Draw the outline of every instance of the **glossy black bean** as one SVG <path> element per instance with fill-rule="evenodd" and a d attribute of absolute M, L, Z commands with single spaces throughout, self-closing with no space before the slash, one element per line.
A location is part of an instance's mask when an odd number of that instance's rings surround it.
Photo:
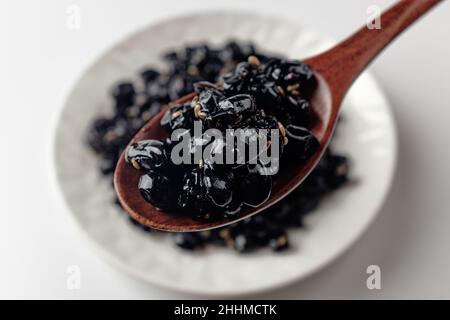
<path fill-rule="evenodd" d="M 193 125 L 194 119 L 195 121 L 194 115 L 194 111 L 189 102 L 188 104 L 178 105 L 173 107 L 166 112 L 160 122 L 162 127 L 163 127 L 170 133 L 177 129 L 190 129 Z"/>
<path fill-rule="evenodd" d="M 228 206 L 231 202 L 233 198 L 233 191 L 232 189 L 233 177 L 232 171 L 227 174 L 219 174 L 214 172 L 214 170 L 207 169 L 204 176 L 203 181 L 206 188 L 206 195 L 212 203 L 216 206 L 220 208 L 224 208 Z"/>
<path fill-rule="evenodd" d="M 248 165 L 245 173 L 241 173 L 238 179 L 240 179 L 239 184 L 239 191 L 242 196 L 243 203 L 251 207 L 258 207 L 266 201 L 269 197 L 271 193 L 272 187 L 272 179 L 270 175 L 262 175 L 259 170 L 258 165 L 252 166 L 253 165 Z"/>
<path fill-rule="evenodd" d="M 290 153 L 294 155 L 297 159 L 301 160 L 305 160 L 311 156 L 315 152 L 319 146 L 318 140 L 313 136 L 309 130 L 303 127 L 294 125 L 288 125 L 286 128 L 286 134 L 289 140 L 290 146 Z"/>
<path fill-rule="evenodd" d="M 127 162 L 132 164 L 137 170 L 149 170 L 157 168 L 163 165 L 165 159 L 164 148 L 164 144 L 162 141 L 154 140 L 143 140 L 132 144 L 128 147 L 126 151 L 125 158 Z"/>
<path fill-rule="evenodd" d="M 202 238 L 199 234 L 193 233 L 178 233 L 174 235 L 175 244 L 181 248 L 184 249 L 189 250 L 193 250 L 198 248 L 202 246 L 203 242 Z"/>
<path fill-rule="evenodd" d="M 172 197 L 174 193 L 174 184 L 168 176 L 164 172 L 150 170 L 141 176 L 138 187 L 141 193 L 145 200 L 151 203 L 156 207 L 162 210 L 172 210 L 173 206 L 173 201 Z"/>
<path fill-rule="evenodd" d="M 123 82 L 115 86 L 112 92 L 112 95 L 115 100 L 116 104 L 116 109 L 119 114 L 124 112 L 126 109 L 134 104 L 136 92 L 133 84 L 129 82 Z"/>
<path fill-rule="evenodd" d="M 221 129 L 224 129 L 232 127 L 243 121 L 256 112 L 256 107 L 255 102 L 253 97 L 247 94 L 238 94 L 222 100 L 216 105 L 216 110 L 209 115 L 207 119 L 211 119 L 215 126 Z"/>
<path fill-rule="evenodd" d="M 144 82 L 145 86 L 147 86 L 154 81 L 157 80 L 161 73 L 156 70 L 152 69 L 145 69 L 141 74 L 141 76 Z"/>

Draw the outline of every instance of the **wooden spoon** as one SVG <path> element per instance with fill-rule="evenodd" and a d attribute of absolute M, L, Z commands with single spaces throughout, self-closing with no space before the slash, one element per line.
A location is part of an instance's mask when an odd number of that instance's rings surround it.
<path fill-rule="evenodd" d="M 311 101 L 312 108 L 319 117 L 311 131 L 320 142 L 320 147 L 306 163 L 295 165 L 288 175 L 278 175 L 274 182 L 271 196 L 263 205 L 257 208 L 245 208 L 238 219 L 221 219 L 213 221 L 203 221 L 160 211 L 144 200 L 138 189 L 138 184 L 140 173 L 125 161 L 124 154 L 122 154 L 117 166 L 114 179 L 116 192 L 123 207 L 133 218 L 142 224 L 160 230 L 179 232 L 200 231 L 227 225 L 255 214 L 269 207 L 283 198 L 299 185 L 316 166 L 329 142 L 335 126 L 342 101 L 347 91 L 354 81 L 378 53 L 399 34 L 416 20 L 442 0 L 402 0 L 381 15 L 381 29 L 370 29 L 365 26 L 353 35 L 333 48 L 321 54 L 305 60 L 308 65 L 315 71 L 318 81 L 318 86 Z M 146 124 L 137 134 L 130 143 L 145 139 L 163 139 L 168 135 L 160 125 L 160 121 L 166 110 L 175 104 L 183 103 L 192 99 L 196 93 L 192 93 L 170 104 Z"/>

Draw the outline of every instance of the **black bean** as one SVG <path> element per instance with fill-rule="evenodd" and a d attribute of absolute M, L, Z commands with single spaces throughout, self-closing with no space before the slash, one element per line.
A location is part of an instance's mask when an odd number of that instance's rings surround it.
<path fill-rule="evenodd" d="M 143 140 L 132 144 L 132 145 L 127 148 L 125 156 L 126 161 L 134 166 L 138 170 L 149 170 L 157 168 L 163 165 L 165 160 L 164 147 L 164 143 L 160 141 L 156 140 Z"/>
<path fill-rule="evenodd" d="M 141 176 L 139 183 L 139 189 L 141 193 L 145 200 L 151 203 L 156 207 L 162 210 L 169 210 L 172 208 L 173 202 L 172 196 L 174 191 L 173 188 L 173 183 L 168 176 L 161 172 L 150 170 Z"/>

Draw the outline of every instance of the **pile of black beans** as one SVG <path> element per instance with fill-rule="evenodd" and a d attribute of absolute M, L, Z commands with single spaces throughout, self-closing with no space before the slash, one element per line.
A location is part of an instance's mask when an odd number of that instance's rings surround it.
<path fill-rule="evenodd" d="M 140 141 L 130 146 L 126 153 L 126 161 L 142 172 L 139 184 L 139 189 L 145 199 L 159 209 L 179 214 L 184 214 L 203 219 L 212 219 L 224 217 L 237 217 L 244 206 L 259 207 L 269 198 L 272 188 L 272 182 L 284 163 L 298 163 L 307 159 L 315 152 L 319 145 L 317 140 L 308 129 L 312 122 L 313 113 L 308 102 L 316 85 L 316 80 L 312 71 L 307 65 L 299 61 L 288 61 L 276 58 L 266 59 L 262 62 L 252 54 L 246 61 L 238 63 L 235 69 L 220 79 L 217 85 L 205 81 L 194 83 L 194 89 L 198 95 L 190 101 L 174 106 L 166 112 L 161 121 L 169 136 L 165 141 L 149 140 Z M 186 139 L 188 163 L 174 164 L 171 156 L 174 145 L 181 142 L 173 140 L 175 130 L 180 133 L 174 136 L 181 140 Z M 258 152 L 270 151 L 268 145 L 277 148 L 277 155 L 264 164 L 259 158 Z M 254 155 L 249 157 L 250 143 L 259 144 L 263 137 L 262 148 Z M 200 133 L 212 128 L 220 135 L 212 137 L 207 133 Z M 231 128 L 235 133 L 231 142 L 225 138 Z M 224 165 L 226 151 L 234 160 Z M 194 159 L 196 151 L 200 151 L 201 158 L 196 164 Z M 237 129 L 246 130 L 247 135 L 239 135 Z M 196 134 L 194 128 L 196 120 L 200 131 Z M 271 136 L 271 129 L 278 133 L 276 137 Z M 242 155 L 241 162 L 236 160 Z M 208 150 L 211 154 L 203 154 Z"/>
<path fill-rule="evenodd" d="M 167 103 L 195 90 L 199 95 L 198 100 L 185 105 L 176 106 L 167 113 L 162 123 L 169 133 L 178 128 L 191 128 L 191 121 L 200 119 L 206 128 L 212 127 L 221 129 L 250 126 L 258 128 L 280 128 L 283 159 L 306 159 L 314 150 L 316 141 L 307 129 L 313 120 L 309 107 L 308 100 L 315 85 L 314 75 L 306 65 L 295 61 L 287 61 L 261 54 L 250 44 L 231 41 L 220 48 L 211 48 L 204 43 L 164 54 L 167 69 L 163 70 L 146 69 L 141 73 L 142 83 L 120 82 L 112 90 L 115 107 L 113 115 L 96 119 L 89 128 L 88 143 L 100 158 L 100 171 L 111 178 L 119 156 L 136 132 Z M 145 170 L 139 186 L 145 198 L 163 209 L 173 209 L 173 202 L 185 212 L 192 212 L 192 208 L 200 209 L 198 217 L 207 218 L 212 205 L 226 215 L 238 214 L 243 204 L 257 206 L 265 200 L 270 192 L 271 176 L 256 174 L 255 165 L 240 166 L 240 170 L 219 170 L 215 167 L 204 163 L 191 166 L 189 170 L 177 170 L 182 173 L 180 185 L 176 186 L 182 190 L 175 202 L 169 196 L 178 192 L 154 192 L 148 185 L 172 188 L 172 181 L 162 168 L 171 164 L 166 160 L 172 144 L 168 141 L 141 141 L 127 151 L 127 159 L 135 168 Z M 253 217 L 229 226 L 207 232 L 174 234 L 177 246 L 186 249 L 194 249 L 214 244 L 235 248 L 238 252 L 246 252 L 262 247 L 269 246 L 277 252 L 289 247 L 286 229 L 292 227 L 301 227 L 304 215 L 316 208 L 323 196 L 336 189 L 346 182 L 348 170 L 347 159 L 328 150 L 320 164 L 300 187 L 278 204 Z M 248 184 L 257 185 L 262 191 L 254 198 L 243 199 L 245 193 L 235 192 L 240 195 L 233 197 L 232 191 L 237 189 L 233 181 L 243 181 Z M 220 190 L 198 191 L 203 185 L 196 182 L 215 178 L 225 180 L 211 185 L 227 186 Z M 246 106 L 241 114 L 231 114 L 226 110 L 235 110 L 236 104 Z M 241 175 L 238 180 L 228 175 L 236 175 Z M 153 231 L 146 227 L 140 226 L 145 231 Z M 296 144 L 299 148 L 287 148 Z"/>

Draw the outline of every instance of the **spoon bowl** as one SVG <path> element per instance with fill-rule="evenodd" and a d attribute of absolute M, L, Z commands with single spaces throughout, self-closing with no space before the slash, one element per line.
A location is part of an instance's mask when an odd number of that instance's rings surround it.
<path fill-rule="evenodd" d="M 262 211 L 279 201 L 301 184 L 318 163 L 330 140 L 338 118 L 340 106 L 346 93 L 354 81 L 373 59 L 378 54 L 399 34 L 441 0 L 402 0 L 382 14 L 381 19 L 384 26 L 380 29 L 370 29 L 366 26 L 330 50 L 304 61 L 314 70 L 317 81 L 317 86 L 310 101 L 313 110 L 316 116 L 316 120 L 311 130 L 319 142 L 320 146 L 316 151 L 306 162 L 293 164 L 288 173 L 280 173 L 274 181 L 270 198 L 258 208 L 245 207 L 237 219 L 221 218 L 214 220 L 201 220 L 179 215 L 163 212 L 144 200 L 138 189 L 140 173 L 127 163 L 123 153 L 117 165 L 114 177 L 114 185 L 120 202 L 129 215 L 140 223 L 152 228 L 166 231 L 181 232 L 189 232 L 206 230 L 219 227 L 239 221 Z M 140 140 L 151 139 L 161 140 L 167 137 L 167 132 L 160 126 L 160 121 L 164 114 L 171 106 L 189 101 L 194 97 L 196 93 L 191 93 L 170 104 L 148 122 L 136 135 L 129 144 Z"/>
<path fill-rule="evenodd" d="M 180 232 L 201 231 L 230 224 L 254 215 L 264 210 L 280 200 L 299 185 L 315 167 L 329 143 L 329 138 L 334 128 L 335 122 L 331 121 L 332 113 L 330 94 L 329 88 L 324 80 L 318 75 L 318 85 L 311 100 L 312 105 L 317 118 L 311 131 L 320 142 L 320 146 L 307 162 L 295 164 L 290 170 L 289 174 L 281 172 L 273 182 L 271 196 L 267 201 L 257 208 L 245 207 L 237 219 L 223 218 L 209 221 L 205 221 L 184 216 L 166 213 L 154 207 L 142 197 L 138 189 L 138 184 L 141 173 L 126 162 L 124 153 L 118 161 L 114 179 L 114 184 L 120 203 L 132 218 L 144 225 L 160 230 Z M 168 137 L 167 132 L 161 127 L 160 122 L 166 111 L 172 106 L 190 101 L 196 94 L 191 93 L 168 105 L 156 115 L 139 131 L 130 143 L 142 140 L 153 139 L 162 140 Z M 292 177 L 291 171 L 295 174 Z"/>

